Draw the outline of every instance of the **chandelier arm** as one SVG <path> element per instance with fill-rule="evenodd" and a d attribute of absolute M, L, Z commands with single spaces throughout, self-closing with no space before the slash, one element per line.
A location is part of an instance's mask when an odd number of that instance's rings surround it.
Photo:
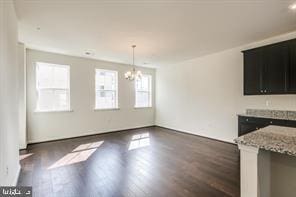
<path fill-rule="evenodd" d="M 133 66 L 135 66 L 134 63 L 134 49 L 135 47 L 133 45 Z"/>

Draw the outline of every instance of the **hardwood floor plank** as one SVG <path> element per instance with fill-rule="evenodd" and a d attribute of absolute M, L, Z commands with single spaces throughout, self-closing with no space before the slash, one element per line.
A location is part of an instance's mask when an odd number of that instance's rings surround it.
<path fill-rule="evenodd" d="M 53 197 L 57 196 L 62 197 L 114 196 L 133 197 L 151 196 L 164 197 L 168 196 L 193 197 L 197 196 L 204 197 L 238 197 L 240 192 L 239 161 L 239 152 L 236 146 L 231 144 L 182 133 L 159 127 L 150 127 L 138 129 L 128 130 L 120 132 L 96 135 L 50 142 L 29 145 L 27 149 L 20 152 L 23 158 L 20 162 L 22 167 L 18 183 L 19 186 L 33 186 L 33 195 L 43 197 L 48 196 Z"/>

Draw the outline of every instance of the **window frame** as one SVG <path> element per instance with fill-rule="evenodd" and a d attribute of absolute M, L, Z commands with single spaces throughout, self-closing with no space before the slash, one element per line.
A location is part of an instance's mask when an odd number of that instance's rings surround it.
<path fill-rule="evenodd" d="M 118 93 L 119 89 L 118 80 L 118 72 L 117 70 L 105 69 L 99 68 L 95 68 L 95 74 L 94 72 L 95 78 L 94 76 L 95 80 L 94 86 L 95 95 L 94 110 L 97 111 L 102 111 L 115 110 L 119 110 L 119 98 Z M 100 90 L 103 91 L 115 91 L 115 106 L 113 107 L 98 108 L 97 105 L 97 88 L 96 83 L 97 77 L 96 79 L 97 71 L 106 72 L 111 72 L 115 73 L 115 90 Z"/>
<path fill-rule="evenodd" d="M 134 107 L 135 109 L 148 108 L 152 108 L 153 106 L 153 94 L 152 96 L 153 92 L 152 94 L 153 88 L 152 90 L 153 84 L 152 76 L 153 77 L 151 74 L 143 74 L 142 77 L 144 76 L 144 77 L 148 76 L 149 79 L 148 84 L 149 88 L 148 86 L 148 91 L 142 91 L 144 90 L 137 91 L 137 83 L 135 79 L 134 83 L 135 81 L 134 85 L 135 91 L 134 90 L 135 96 L 135 102 Z M 137 92 L 144 92 L 148 93 L 148 106 L 137 106 Z"/>
<path fill-rule="evenodd" d="M 37 98 L 36 101 L 35 112 L 71 112 L 73 111 L 71 107 L 71 86 L 70 81 L 71 83 L 70 75 L 71 69 L 70 65 L 54 63 L 43 62 L 41 61 L 37 61 L 35 64 L 35 82 L 36 94 Z M 65 88 L 39 88 L 38 83 L 38 64 L 44 64 L 53 65 L 54 67 L 58 67 L 67 68 L 68 70 L 68 77 L 67 75 L 68 81 L 68 88 L 64 89 Z M 43 110 L 39 108 L 39 95 L 40 89 L 43 90 L 50 90 L 55 91 L 60 90 L 64 90 L 68 91 L 69 98 L 68 99 L 68 109 L 57 109 L 47 110 Z"/>

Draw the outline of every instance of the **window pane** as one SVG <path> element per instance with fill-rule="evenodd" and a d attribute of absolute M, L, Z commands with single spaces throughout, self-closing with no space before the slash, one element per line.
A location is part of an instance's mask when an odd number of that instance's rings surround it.
<path fill-rule="evenodd" d="M 37 88 L 48 88 L 52 87 L 53 83 L 53 67 L 47 64 L 43 63 L 38 63 L 37 66 Z"/>
<path fill-rule="evenodd" d="M 96 69 L 96 107 L 97 109 L 116 108 L 117 106 L 117 72 L 115 71 L 110 71 L 106 70 Z"/>
<path fill-rule="evenodd" d="M 67 90 L 56 90 L 55 89 L 53 98 L 54 100 L 54 104 L 53 109 L 56 110 L 68 110 L 70 109 L 69 102 L 70 104 L 69 99 L 69 91 Z"/>
<path fill-rule="evenodd" d="M 142 76 L 142 78 L 136 80 L 136 89 L 138 90 L 145 91 L 149 91 L 149 89 L 150 77 L 148 76 Z"/>
<path fill-rule="evenodd" d="M 113 73 L 107 72 L 105 78 L 105 89 L 110 90 L 115 90 L 115 73 L 111 72 Z"/>
<path fill-rule="evenodd" d="M 116 106 L 116 92 L 114 91 L 102 91 L 98 90 L 100 91 L 96 91 L 96 108 L 100 109 L 109 108 L 115 108 Z"/>
<path fill-rule="evenodd" d="M 36 69 L 37 73 L 36 74 L 36 82 L 38 94 L 37 110 L 43 111 L 70 110 L 70 87 L 69 80 L 70 82 L 69 76 L 70 68 L 69 66 L 52 64 L 39 62 L 38 61 Z"/>
<path fill-rule="evenodd" d="M 69 82 L 68 77 L 69 73 L 69 69 L 64 67 L 55 67 L 53 70 L 53 87 L 58 88 L 67 89 L 69 86 Z"/>
<path fill-rule="evenodd" d="M 136 107 L 149 107 L 149 92 L 137 92 L 136 95 Z"/>
<path fill-rule="evenodd" d="M 46 111 L 52 110 L 54 105 L 54 92 L 53 90 L 49 90 L 45 89 L 46 90 L 40 90 L 39 93 L 38 101 L 38 105 L 37 109 L 39 110 Z"/>
<path fill-rule="evenodd" d="M 135 106 L 136 107 L 150 107 L 151 105 L 151 76 L 149 75 L 143 75 L 141 78 L 136 80 L 135 86 L 136 92 L 136 96 L 135 101 L 136 99 Z"/>
<path fill-rule="evenodd" d="M 113 71 L 103 71 L 97 70 L 96 75 L 96 89 L 99 90 L 115 90 L 116 88 L 116 73 Z"/>
<path fill-rule="evenodd" d="M 43 111 L 62 110 L 68 110 L 70 109 L 69 102 L 69 91 L 67 90 L 61 90 L 47 89 L 43 89 L 39 91 L 38 106 L 38 108 L 36 109 Z"/>
<path fill-rule="evenodd" d="M 142 82 L 142 90 L 147 91 L 149 91 L 149 77 L 143 77 Z"/>

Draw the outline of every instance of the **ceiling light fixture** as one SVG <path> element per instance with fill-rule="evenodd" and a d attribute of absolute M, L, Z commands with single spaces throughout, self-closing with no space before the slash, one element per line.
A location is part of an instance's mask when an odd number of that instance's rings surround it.
<path fill-rule="evenodd" d="M 94 52 L 90 50 L 86 50 L 84 54 L 87 56 L 94 56 Z"/>
<path fill-rule="evenodd" d="M 142 74 L 140 70 L 136 71 L 134 61 L 134 52 L 136 45 L 132 45 L 133 51 L 133 65 L 132 63 L 133 69 L 131 71 L 127 71 L 124 75 L 125 75 L 125 79 L 129 80 L 130 81 L 134 81 L 132 80 L 138 79 L 142 77 Z"/>
<path fill-rule="evenodd" d="M 296 10 L 296 3 L 294 3 L 290 5 L 289 8 L 289 9 L 294 10 Z"/>

